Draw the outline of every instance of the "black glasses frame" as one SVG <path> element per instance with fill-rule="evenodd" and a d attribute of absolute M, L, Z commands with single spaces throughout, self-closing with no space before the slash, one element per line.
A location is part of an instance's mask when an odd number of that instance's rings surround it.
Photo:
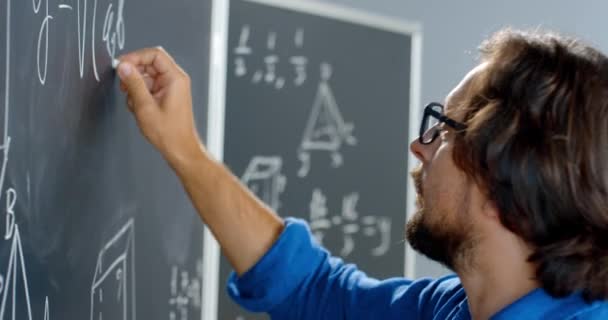
<path fill-rule="evenodd" d="M 463 131 L 467 129 L 466 125 L 448 117 L 443 114 L 444 107 L 442 104 L 435 102 L 431 102 L 425 106 L 423 116 L 421 120 L 419 132 L 419 142 L 424 145 L 432 144 L 439 135 L 440 130 L 431 128 L 425 128 L 430 116 L 438 120 L 438 123 L 435 127 L 439 124 L 444 123 L 449 126 L 458 131 Z M 425 141 L 424 136 L 428 137 L 427 131 L 433 129 L 432 135 L 430 140 Z M 441 109 L 441 113 L 432 108 L 438 107 Z"/>

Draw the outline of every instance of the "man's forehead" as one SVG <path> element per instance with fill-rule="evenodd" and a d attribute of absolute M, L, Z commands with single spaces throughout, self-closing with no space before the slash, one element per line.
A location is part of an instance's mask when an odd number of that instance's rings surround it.
<path fill-rule="evenodd" d="M 458 84 L 450 92 L 447 96 L 445 102 L 445 112 L 447 113 L 457 105 L 463 99 L 467 96 L 467 91 L 473 79 L 483 70 L 488 66 L 485 62 L 478 65 L 468 72 Z"/>

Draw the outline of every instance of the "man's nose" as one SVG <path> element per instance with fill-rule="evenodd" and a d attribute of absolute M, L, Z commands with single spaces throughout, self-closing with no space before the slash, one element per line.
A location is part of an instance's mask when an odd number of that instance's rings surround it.
<path fill-rule="evenodd" d="M 417 138 L 410 143 L 410 150 L 417 159 L 424 163 L 428 162 L 431 158 L 432 154 L 432 149 L 430 145 L 425 145 L 421 144 L 418 138 Z"/>

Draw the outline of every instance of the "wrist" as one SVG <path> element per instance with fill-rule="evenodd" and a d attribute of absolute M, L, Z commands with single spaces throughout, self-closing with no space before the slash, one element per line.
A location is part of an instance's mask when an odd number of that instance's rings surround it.
<path fill-rule="evenodd" d="M 167 152 L 164 156 L 170 167 L 180 176 L 185 175 L 192 171 L 197 166 L 212 161 L 211 157 L 206 150 L 200 141 L 196 141 L 188 145 L 180 148 L 176 148 L 176 150 Z"/>

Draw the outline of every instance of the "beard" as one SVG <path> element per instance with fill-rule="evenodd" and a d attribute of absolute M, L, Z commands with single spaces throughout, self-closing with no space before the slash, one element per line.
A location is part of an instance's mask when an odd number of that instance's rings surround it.
<path fill-rule="evenodd" d="M 411 174 L 413 179 L 417 194 L 416 204 L 417 210 L 413 216 L 406 224 L 406 238 L 414 250 L 416 250 L 430 259 L 438 262 L 450 269 L 454 271 L 464 271 L 469 268 L 472 258 L 472 253 L 474 246 L 470 224 L 465 222 L 466 217 L 463 216 L 468 208 L 468 193 L 463 195 L 461 205 L 455 208 L 464 214 L 454 214 L 451 218 L 446 212 L 438 212 L 432 206 L 432 204 L 425 204 L 422 189 L 422 167 L 417 167 Z M 462 191 L 464 194 L 464 186 L 462 186 Z"/>

